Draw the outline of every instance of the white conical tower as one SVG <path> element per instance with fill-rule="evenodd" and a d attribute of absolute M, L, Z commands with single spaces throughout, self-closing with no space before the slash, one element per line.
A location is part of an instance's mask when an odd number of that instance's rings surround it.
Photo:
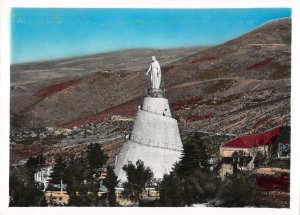
<path fill-rule="evenodd" d="M 122 169 L 123 166 L 129 162 L 135 164 L 138 159 L 142 160 L 145 166 L 150 167 L 154 174 L 154 178 L 158 179 L 162 179 L 163 175 L 170 173 L 175 162 L 180 160 L 182 149 L 182 144 L 179 132 L 177 120 L 171 117 L 170 107 L 167 99 L 163 97 L 163 91 L 160 89 L 150 89 L 144 99 L 143 104 L 139 106 L 132 132 L 127 142 L 123 146 L 116 159 L 115 172 L 121 182 L 126 181 L 126 174 Z"/>

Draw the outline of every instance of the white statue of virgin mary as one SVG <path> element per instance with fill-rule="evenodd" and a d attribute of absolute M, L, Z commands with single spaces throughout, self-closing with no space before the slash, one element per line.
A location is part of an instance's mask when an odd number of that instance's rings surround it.
<path fill-rule="evenodd" d="M 151 77 L 152 89 L 158 89 L 160 88 L 161 80 L 161 69 L 158 61 L 157 61 L 155 56 L 152 56 L 152 63 L 151 63 L 149 68 L 147 72 L 146 71 L 146 75 L 148 75 L 150 71 Z"/>

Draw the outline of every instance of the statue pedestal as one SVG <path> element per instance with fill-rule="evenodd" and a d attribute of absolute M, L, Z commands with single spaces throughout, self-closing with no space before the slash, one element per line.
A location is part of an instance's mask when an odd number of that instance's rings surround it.
<path fill-rule="evenodd" d="M 165 174 L 169 174 L 172 170 L 174 164 L 180 160 L 183 148 L 178 126 L 177 119 L 172 118 L 170 109 L 168 99 L 164 98 L 158 98 L 149 96 L 144 98 L 142 108 L 139 108 L 137 113 L 132 131 L 129 139 L 124 144 L 120 152 L 118 153 L 115 164 L 115 172 L 121 182 L 127 181 L 127 177 L 126 172 L 121 168 L 130 161 L 135 164 L 138 159 L 142 160 L 145 166 L 148 166 L 153 172 L 155 179 L 162 179 Z M 155 91 L 151 91 L 151 93 L 157 93 L 156 89 Z M 157 91 L 162 93 L 162 90 Z"/>
<path fill-rule="evenodd" d="M 151 89 L 147 89 L 147 96 L 150 97 L 158 98 L 162 98 L 164 97 L 164 93 L 162 89 L 157 89 L 149 88 Z"/>

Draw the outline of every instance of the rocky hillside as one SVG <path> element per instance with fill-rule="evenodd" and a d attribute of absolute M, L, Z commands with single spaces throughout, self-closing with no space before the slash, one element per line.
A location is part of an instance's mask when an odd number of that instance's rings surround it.
<path fill-rule="evenodd" d="M 95 55 L 77 58 L 59 60 L 55 61 L 41 62 L 11 65 L 11 112 L 13 129 L 16 127 L 25 128 L 36 127 L 40 125 L 55 125 L 83 116 L 98 112 L 116 104 L 121 101 L 114 101 L 114 98 L 110 98 L 112 92 L 120 93 L 119 97 L 123 97 L 122 92 L 131 90 L 122 87 L 129 85 L 134 88 L 134 84 L 128 82 L 128 77 L 135 76 L 138 71 L 146 71 L 151 60 L 151 55 L 156 55 L 160 60 L 161 65 L 165 65 L 183 58 L 206 48 L 207 47 L 195 47 L 191 48 L 185 48 L 161 50 L 149 49 L 135 49 Z M 87 114 L 81 113 L 82 105 L 87 106 L 91 105 L 93 107 L 86 107 Z M 124 86 L 120 86 L 121 91 L 115 91 L 119 82 L 125 82 Z M 43 113 L 45 119 L 41 119 L 41 110 Z M 102 105 L 103 99 L 109 101 Z M 129 98 L 121 98 L 121 100 L 127 101 Z M 135 93 L 132 93 L 131 97 L 136 97 Z M 69 117 L 61 117 L 69 113 Z M 54 118 L 58 117 L 59 122 Z M 59 107 L 59 111 L 55 108 Z M 59 113 L 53 114 L 58 111 Z"/>
<path fill-rule="evenodd" d="M 137 106 L 145 94 L 145 90 L 149 83 L 148 77 L 144 74 L 149 64 L 151 55 L 156 55 L 163 68 L 163 82 L 174 116 L 180 120 L 182 129 L 199 129 L 207 131 L 239 134 L 255 132 L 277 126 L 290 123 L 290 111 L 291 19 L 279 19 L 266 24 L 255 30 L 223 44 L 205 49 L 199 48 L 178 50 L 172 54 L 167 52 L 163 56 L 159 51 L 145 52 L 143 60 L 131 51 L 121 56 L 115 53 L 106 54 L 102 64 L 100 55 L 78 59 L 20 65 L 12 65 L 11 90 L 11 119 L 12 129 L 23 128 L 31 128 L 43 126 L 58 126 L 71 127 L 92 122 L 99 122 L 111 115 L 134 116 Z"/>

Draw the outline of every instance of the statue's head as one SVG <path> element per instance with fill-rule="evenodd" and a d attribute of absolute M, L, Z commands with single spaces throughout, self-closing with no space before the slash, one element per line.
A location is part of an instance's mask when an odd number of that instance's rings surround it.
<path fill-rule="evenodd" d="M 152 56 L 152 61 L 156 61 L 156 57 L 154 56 Z"/>

